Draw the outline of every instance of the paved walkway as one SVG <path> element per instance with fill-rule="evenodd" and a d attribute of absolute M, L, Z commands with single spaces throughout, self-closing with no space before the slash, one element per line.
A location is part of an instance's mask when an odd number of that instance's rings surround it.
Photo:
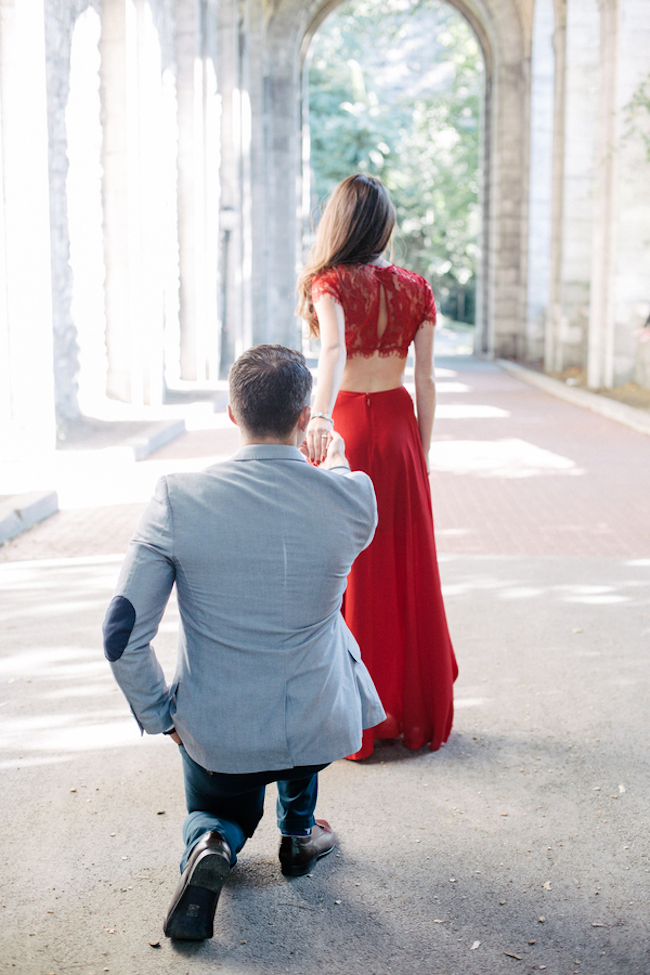
<path fill-rule="evenodd" d="M 487 363 L 462 359 L 445 361 L 438 383 L 438 410 L 432 454 L 432 485 L 438 540 L 441 551 L 462 554 L 637 557 L 650 554 L 650 437 L 560 400 L 527 385 Z"/>
<path fill-rule="evenodd" d="M 461 554 L 641 557 L 650 553 L 650 438 L 588 411 L 562 402 L 505 374 L 494 365 L 462 356 L 439 359 L 435 439 L 431 454 L 432 490 L 439 552 Z M 119 459 L 110 449 L 59 455 L 58 482 L 62 511 L 25 535 L 0 548 L 0 561 L 124 553 L 134 526 L 160 475 L 169 471 L 198 469 L 229 455 L 238 447 L 238 433 L 223 413 L 205 422 L 207 428 L 191 431 L 138 464 Z"/>
<path fill-rule="evenodd" d="M 308 877 L 288 882 L 279 873 L 271 787 L 267 815 L 222 896 L 214 940 L 198 946 L 174 946 L 161 936 L 161 919 L 175 885 L 183 806 L 178 758 L 168 739 L 140 737 L 100 653 L 99 629 L 128 536 L 160 472 L 201 467 L 236 447 L 236 433 L 217 416 L 211 429 L 195 430 L 138 466 L 101 454 L 66 462 L 60 473 L 61 513 L 0 550 L 0 755 L 3 877 L 0 883 L 0 971 L 28 975 L 180 975 L 189 974 L 495 975 L 543 970 L 549 975 L 649 975 L 650 945 L 647 922 L 650 882 L 647 832 L 650 599 L 649 477 L 650 438 L 545 395 L 490 366 L 460 356 L 440 362 L 438 417 L 432 459 L 434 508 L 449 619 L 461 666 L 453 737 L 439 753 L 408 753 L 399 745 L 385 744 L 365 763 L 336 762 L 322 776 L 319 810 L 339 831 L 339 850 Z M 166 669 L 173 669 L 176 610 L 171 604 L 156 644 Z"/>

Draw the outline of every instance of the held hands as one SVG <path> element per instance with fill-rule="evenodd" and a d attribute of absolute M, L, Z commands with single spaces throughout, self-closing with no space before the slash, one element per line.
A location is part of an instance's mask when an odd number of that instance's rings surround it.
<path fill-rule="evenodd" d="M 323 443 L 328 445 L 322 448 L 320 455 L 322 459 L 316 461 L 312 461 L 310 456 L 308 440 L 308 434 L 300 447 L 302 454 L 315 466 L 321 466 L 325 469 L 329 469 L 337 466 L 349 466 L 345 453 L 345 444 L 341 435 L 331 430 L 327 434 L 327 442 L 323 435 Z"/>
<path fill-rule="evenodd" d="M 309 423 L 306 436 L 301 449 L 306 458 L 313 464 L 317 466 L 321 464 L 326 458 L 328 450 L 333 438 L 333 422 L 323 417 L 313 416 Z"/>
<path fill-rule="evenodd" d="M 345 444 L 340 434 L 332 431 L 325 460 L 322 465 L 326 469 L 339 466 L 343 466 L 350 467 L 345 454 Z"/>

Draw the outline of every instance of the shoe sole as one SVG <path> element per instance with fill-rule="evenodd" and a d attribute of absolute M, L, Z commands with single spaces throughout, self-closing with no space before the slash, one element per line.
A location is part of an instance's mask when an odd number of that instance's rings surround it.
<path fill-rule="evenodd" d="M 311 870 L 318 860 L 326 856 L 332 852 L 335 847 L 334 843 L 330 848 L 320 853 L 306 864 L 293 865 L 287 864 L 286 866 L 281 861 L 281 871 L 283 876 L 292 877 L 298 877 L 306 875 Z"/>
<path fill-rule="evenodd" d="M 194 866 L 189 882 L 170 911 L 164 927 L 164 934 L 171 939 L 198 941 L 212 938 L 214 916 L 221 891 L 230 871 L 229 862 L 221 855 L 205 851 Z"/>

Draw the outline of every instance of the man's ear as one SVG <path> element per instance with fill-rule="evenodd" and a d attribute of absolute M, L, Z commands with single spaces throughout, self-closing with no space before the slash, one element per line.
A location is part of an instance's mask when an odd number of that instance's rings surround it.
<path fill-rule="evenodd" d="M 308 403 L 303 409 L 300 414 L 298 422 L 298 426 L 300 430 L 304 433 L 306 430 L 311 418 L 311 407 Z"/>
<path fill-rule="evenodd" d="M 234 424 L 238 426 L 237 420 L 236 419 L 233 413 L 230 403 L 227 404 L 227 409 L 228 415 L 230 419 Z"/>

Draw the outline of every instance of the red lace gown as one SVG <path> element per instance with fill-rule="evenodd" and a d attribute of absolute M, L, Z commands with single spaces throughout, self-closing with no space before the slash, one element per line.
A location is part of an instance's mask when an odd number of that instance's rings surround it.
<path fill-rule="evenodd" d="M 388 718 L 382 724 L 363 732 L 362 748 L 350 758 L 361 759 L 372 754 L 375 739 L 402 737 L 407 748 L 417 750 L 428 744 L 435 751 L 449 738 L 453 717 L 453 686 L 458 670 L 446 620 L 436 555 L 429 481 L 411 397 L 404 387 L 375 393 L 339 392 L 333 413 L 335 428 L 343 436 L 352 469 L 367 471 L 374 483 L 378 506 L 378 527 L 372 544 L 354 561 L 341 610 L 360 646 L 363 658 L 374 680 Z M 340 265 L 315 276 L 312 286 L 313 301 L 329 293 L 344 309 L 347 355 L 397 355 L 404 358 L 419 326 L 428 321 L 435 325 L 436 309 L 430 286 L 424 278 L 393 265 L 383 268 L 373 265 Z M 388 322 L 380 339 L 377 331 L 381 287 L 385 293 Z"/>

